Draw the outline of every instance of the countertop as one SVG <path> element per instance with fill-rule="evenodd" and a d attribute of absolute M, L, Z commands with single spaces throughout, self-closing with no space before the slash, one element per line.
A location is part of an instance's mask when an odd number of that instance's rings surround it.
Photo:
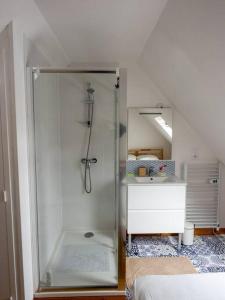
<path fill-rule="evenodd" d="M 156 186 L 169 185 L 186 185 L 187 183 L 183 180 L 182 180 L 176 176 L 168 176 L 166 180 L 162 182 L 150 182 L 150 181 L 146 183 L 141 182 L 137 182 L 134 176 L 128 176 L 124 179 L 123 183 L 129 185 L 152 185 Z"/>

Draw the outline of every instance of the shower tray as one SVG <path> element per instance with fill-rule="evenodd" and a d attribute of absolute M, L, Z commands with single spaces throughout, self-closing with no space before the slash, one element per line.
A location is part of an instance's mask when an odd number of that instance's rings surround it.
<path fill-rule="evenodd" d="M 114 242 L 114 232 L 94 232 L 94 236 L 90 238 L 85 238 L 85 232 L 64 231 L 58 243 L 44 275 L 41 281 L 44 283 L 42 287 L 89 287 L 112 286 L 116 286 L 118 283 L 117 264 L 116 253 Z"/>

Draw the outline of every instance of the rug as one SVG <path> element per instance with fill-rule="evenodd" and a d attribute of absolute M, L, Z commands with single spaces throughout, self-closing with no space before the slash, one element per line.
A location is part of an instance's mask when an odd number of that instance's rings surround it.
<path fill-rule="evenodd" d="M 169 257 L 147 258 L 134 258 L 130 257 L 126 259 L 126 278 L 127 288 L 131 288 L 135 279 L 141 276 L 150 275 L 169 275 L 184 274 L 188 274 L 197 273 L 191 262 L 187 257 Z"/>

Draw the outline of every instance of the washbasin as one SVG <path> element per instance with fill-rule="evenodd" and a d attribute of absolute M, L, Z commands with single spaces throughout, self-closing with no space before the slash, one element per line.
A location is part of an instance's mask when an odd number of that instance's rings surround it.
<path fill-rule="evenodd" d="M 153 176 L 149 177 L 135 177 L 135 180 L 139 183 L 160 183 L 165 181 L 169 178 L 166 176 Z"/>

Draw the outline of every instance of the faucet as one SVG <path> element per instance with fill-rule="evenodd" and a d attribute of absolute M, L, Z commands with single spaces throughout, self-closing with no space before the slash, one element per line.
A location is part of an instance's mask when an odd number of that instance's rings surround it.
<path fill-rule="evenodd" d="M 154 173 L 154 168 L 155 167 L 151 166 L 149 168 L 149 175 L 150 177 L 153 176 L 155 172 Z"/>

